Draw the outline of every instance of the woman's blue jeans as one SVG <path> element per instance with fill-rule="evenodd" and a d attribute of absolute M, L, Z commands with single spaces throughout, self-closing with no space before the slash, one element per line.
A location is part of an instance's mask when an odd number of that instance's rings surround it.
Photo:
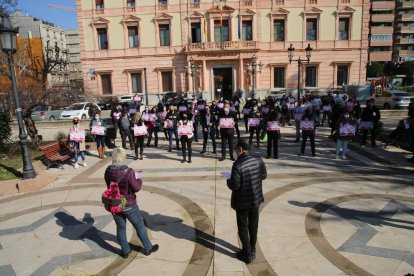
<path fill-rule="evenodd" d="M 96 135 L 95 138 L 96 143 L 98 148 L 100 147 L 104 147 L 105 145 L 105 135 Z"/>
<path fill-rule="evenodd" d="M 74 148 L 74 161 L 77 162 L 78 160 L 78 151 L 80 146 L 80 142 L 73 142 Z M 82 161 L 85 161 L 85 151 L 80 151 L 80 153 Z"/>
<path fill-rule="evenodd" d="M 120 245 L 123 253 L 127 253 L 131 250 L 127 239 L 126 230 L 126 220 L 130 221 L 134 227 L 137 232 L 138 236 L 142 243 L 146 251 L 152 250 L 152 245 L 147 234 L 143 219 L 137 204 L 126 207 L 126 210 L 120 213 L 113 215 L 115 222 L 117 226 L 117 238 Z"/>

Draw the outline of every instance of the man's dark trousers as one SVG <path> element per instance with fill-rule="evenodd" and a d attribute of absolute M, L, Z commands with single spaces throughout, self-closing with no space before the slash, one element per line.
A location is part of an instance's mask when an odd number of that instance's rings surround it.
<path fill-rule="evenodd" d="M 232 132 L 231 134 L 224 132 L 221 133 L 222 147 L 222 158 L 225 158 L 226 156 L 226 144 L 228 144 L 230 156 L 230 158 L 233 158 L 233 139 L 234 135 Z"/>
<path fill-rule="evenodd" d="M 236 210 L 237 224 L 238 228 L 238 232 L 242 245 L 242 251 L 245 256 L 251 257 L 252 254 L 256 252 L 256 247 L 258 227 L 259 217 L 259 207 L 254 209 L 242 210 Z"/>

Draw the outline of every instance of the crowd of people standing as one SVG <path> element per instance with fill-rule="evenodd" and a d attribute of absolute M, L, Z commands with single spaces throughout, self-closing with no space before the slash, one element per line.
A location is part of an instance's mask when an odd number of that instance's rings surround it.
<path fill-rule="evenodd" d="M 217 154 L 217 140 L 221 139 L 221 149 L 219 161 L 226 160 L 228 150 L 229 160 L 235 160 L 233 153 L 235 138 L 240 139 L 241 135 L 239 120 L 244 122 L 244 126 L 247 133 L 249 145 L 259 148 L 262 140 L 267 142 L 266 158 L 279 158 L 279 142 L 281 138 L 281 128 L 287 125 L 295 128 L 295 142 L 301 143 L 298 155 L 304 156 L 308 139 L 310 144 L 311 155 L 316 157 L 316 129 L 323 126 L 327 123 L 330 129 L 330 137 L 336 141 L 336 149 L 334 158 L 347 159 L 347 150 L 349 141 L 354 140 L 358 132 L 361 134 L 360 145 L 365 146 L 369 137 L 372 146 L 376 146 L 376 136 L 380 127 L 381 112 L 374 104 L 374 99 L 366 100 L 366 108 L 361 108 L 361 104 L 347 95 L 329 94 L 323 97 L 305 95 L 299 102 L 291 95 L 276 99 L 270 96 L 263 101 L 253 97 L 246 101 L 242 107 L 242 101 L 237 95 L 227 102 L 222 98 L 213 101 L 209 104 L 201 97 L 195 99 L 189 104 L 182 99 L 173 104 L 163 99 L 155 106 L 151 108 L 145 106 L 140 113 L 140 106 L 135 102 L 127 109 L 119 103 L 114 105 L 110 114 L 116 135 L 120 135 L 123 148 L 134 150 L 136 160 L 144 160 L 144 148 L 157 147 L 160 139 L 159 134 L 163 133 L 165 138 L 168 142 L 168 152 L 175 150 L 181 151 L 182 157 L 181 163 L 192 163 L 193 143 L 202 139 L 202 148 L 200 155 L 209 152 Z M 90 129 L 95 136 L 99 158 L 103 158 L 106 132 L 105 123 L 100 117 L 99 110 L 93 116 L 90 125 Z M 404 130 L 410 133 L 411 149 L 413 149 L 413 107 L 407 116 Z M 208 148 L 211 139 L 212 151 Z M 175 139 L 175 149 L 173 146 Z"/>

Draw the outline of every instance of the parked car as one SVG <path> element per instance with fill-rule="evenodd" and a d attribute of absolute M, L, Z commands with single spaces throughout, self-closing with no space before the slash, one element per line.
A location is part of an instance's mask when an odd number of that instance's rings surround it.
<path fill-rule="evenodd" d="M 128 94 L 120 96 L 118 96 L 118 100 L 120 103 L 133 102 L 133 99 L 136 94 L 141 97 L 142 103 L 144 102 L 144 98 L 142 93 L 136 93 L 132 94 Z"/>
<path fill-rule="evenodd" d="M 40 105 L 31 109 L 31 118 L 35 121 L 52 121 L 59 118 L 64 109 L 62 108 L 59 109 L 52 106 L 40 106 Z"/>
<path fill-rule="evenodd" d="M 73 104 L 65 109 L 60 115 L 60 119 L 72 119 L 76 117 L 83 119 L 89 118 L 88 111 L 92 104 L 91 102 L 83 102 L 81 103 L 77 103 Z M 99 107 L 98 105 L 98 109 L 101 110 Z"/>
<path fill-rule="evenodd" d="M 386 90 L 381 93 L 382 94 L 377 94 L 368 98 L 369 99 L 374 99 L 375 101 L 374 105 L 378 107 L 378 108 L 391 109 L 408 108 L 408 106 L 410 102 L 410 100 L 413 96 L 409 93 L 403 91 L 397 90 Z"/>

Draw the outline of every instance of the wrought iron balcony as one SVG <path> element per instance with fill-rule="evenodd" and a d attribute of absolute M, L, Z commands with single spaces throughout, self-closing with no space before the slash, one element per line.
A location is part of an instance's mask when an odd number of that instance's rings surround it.
<path fill-rule="evenodd" d="M 257 48 L 257 41 L 226 41 L 224 42 L 209 42 L 191 43 L 187 45 L 187 51 L 193 52 L 202 51 L 213 51 L 230 50 L 234 50 L 253 49 Z"/>

